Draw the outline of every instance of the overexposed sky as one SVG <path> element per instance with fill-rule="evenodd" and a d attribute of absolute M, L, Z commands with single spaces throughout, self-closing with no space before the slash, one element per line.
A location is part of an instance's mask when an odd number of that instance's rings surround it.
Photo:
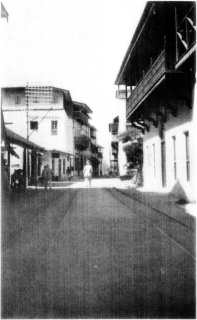
<path fill-rule="evenodd" d="M 105 147 L 104 156 L 108 157 L 110 136 L 108 129 L 108 125 L 117 114 L 121 105 L 115 97 L 116 86 L 114 82 L 127 49 L 145 6 L 146 1 L 132 0 L 4 0 L 3 3 L 9 14 L 9 23 L 3 18 L 1 40 L 2 56 L 1 60 L 2 80 L 2 85 L 24 85 L 28 82 L 45 82 L 69 90 L 73 100 L 84 102 L 93 110 L 91 123 L 98 128 L 98 143 Z"/>

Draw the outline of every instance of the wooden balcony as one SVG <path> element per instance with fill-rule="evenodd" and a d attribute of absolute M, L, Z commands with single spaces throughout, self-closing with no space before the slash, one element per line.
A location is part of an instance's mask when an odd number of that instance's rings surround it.
<path fill-rule="evenodd" d="M 73 117 L 76 121 L 77 120 L 86 125 L 88 125 L 89 120 L 89 116 L 86 114 L 82 112 L 78 111 L 74 111 L 73 113 Z"/>
<path fill-rule="evenodd" d="M 191 55 L 193 53 L 196 51 L 196 4 L 191 2 L 191 7 L 190 9 L 185 16 L 177 26 L 176 24 L 176 68 L 179 68 Z M 179 16 L 177 13 L 177 18 L 179 18 Z"/>
<path fill-rule="evenodd" d="M 84 150 L 88 148 L 89 146 L 89 141 L 90 141 L 88 137 L 86 135 L 80 134 L 82 135 L 75 136 L 74 140 L 75 144 L 75 148 L 78 150 Z"/>
<path fill-rule="evenodd" d="M 143 77 L 136 87 L 131 93 L 130 97 L 127 99 L 127 103 L 126 110 L 127 117 L 134 111 L 150 92 L 153 88 L 155 86 L 165 73 L 167 71 L 166 66 L 165 50 L 163 50 L 158 57 L 154 63 L 150 66 L 149 70 L 145 73 Z"/>

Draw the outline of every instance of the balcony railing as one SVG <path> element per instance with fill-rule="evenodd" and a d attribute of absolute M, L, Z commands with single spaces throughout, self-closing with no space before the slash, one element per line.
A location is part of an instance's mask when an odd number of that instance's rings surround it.
<path fill-rule="evenodd" d="M 74 111 L 73 114 L 73 118 L 76 120 L 78 120 L 86 125 L 88 125 L 89 119 L 88 115 L 85 114 L 85 113 L 78 111 Z"/>
<path fill-rule="evenodd" d="M 163 50 L 160 54 L 156 60 L 150 67 L 146 74 L 143 77 L 136 87 L 131 93 L 130 97 L 127 100 L 127 117 L 131 113 L 145 96 L 149 91 L 156 83 L 159 79 L 166 71 L 166 69 L 165 50 Z"/>
<path fill-rule="evenodd" d="M 79 150 L 84 150 L 88 148 L 89 144 L 89 139 L 86 135 L 80 134 L 82 135 L 75 136 L 74 140 L 75 142 L 75 147 Z"/>
<path fill-rule="evenodd" d="M 91 139 L 96 140 L 96 135 L 91 133 L 90 135 Z"/>
<path fill-rule="evenodd" d="M 176 61 L 177 63 L 176 68 L 178 68 L 182 63 L 183 62 L 196 50 L 196 45 L 195 47 L 196 41 L 196 6 L 194 2 L 193 5 L 191 1 L 191 8 L 179 24 L 180 25 L 176 25 Z M 176 18 L 178 19 L 179 17 L 177 14 Z"/>

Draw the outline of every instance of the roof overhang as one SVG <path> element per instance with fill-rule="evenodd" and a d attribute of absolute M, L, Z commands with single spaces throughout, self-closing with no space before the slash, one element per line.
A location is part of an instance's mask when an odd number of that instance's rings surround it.
<path fill-rule="evenodd" d="M 7 142 L 15 144 L 24 148 L 27 148 L 36 151 L 42 151 L 42 153 L 45 149 L 42 147 L 26 139 L 18 134 L 17 134 L 11 130 L 7 128 L 6 129 L 6 138 Z"/>
<path fill-rule="evenodd" d="M 83 111 L 84 111 L 88 113 L 92 113 L 92 110 L 84 103 L 73 101 L 74 108 L 76 106 L 82 109 L 80 110 Z"/>
<path fill-rule="evenodd" d="M 126 84 L 124 83 L 123 74 L 127 66 L 131 56 L 142 33 L 146 25 L 147 21 L 149 18 L 154 9 L 155 4 L 151 1 L 148 1 L 146 5 L 140 20 L 134 34 L 126 53 L 121 65 L 120 69 L 116 78 L 115 83 L 117 85 Z"/>

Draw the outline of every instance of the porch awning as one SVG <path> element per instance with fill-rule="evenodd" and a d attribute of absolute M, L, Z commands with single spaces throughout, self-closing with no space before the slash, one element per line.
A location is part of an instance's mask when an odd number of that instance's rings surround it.
<path fill-rule="evenodd" d="M 6 146 L 1 146 L 1 152 L 4 152 L 9 151 L 11 155 L 12 155 L 19 159 L 19 156 L 18 155 L 11 146 L 5 147 Z"/>
<path fill-rule="evenodd" d="M 42 151 L 46 150 L 42 147 L 24 138 L 18 134 L 17 134 L 11 130 L 7 128 L 6 129 L 6 138 L 7 142 L 15 144 L 19 146 L 33 150 Z"/>

